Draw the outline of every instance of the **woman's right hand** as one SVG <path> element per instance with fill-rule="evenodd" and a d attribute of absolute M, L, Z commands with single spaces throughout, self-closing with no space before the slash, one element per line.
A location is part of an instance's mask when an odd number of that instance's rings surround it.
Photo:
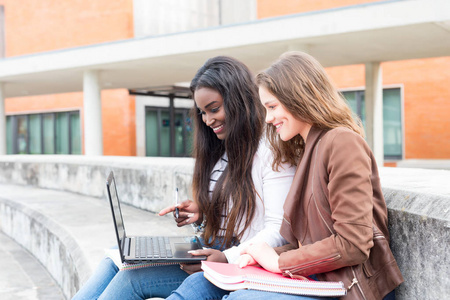
<path fill-rule="evenodd" d="M 203 217 L 199 210 L 198 204 L 191 200 L 186 200 L 176 205 L 167 207 L 160 211 L 159 214 L 161 216 L 165 215 L 171 212 L 173 212 L 176 223 L 177 221 L 177 226 L 179 227 L 199 221 Z M 176 218 L 175 213 L 175 208 L 178 208 L 179 212 L 178 218 Z"/>
<path fill-rule="evenodd" d="M 238 260 L 238 264 L 240 268 L 242 268 L 248 265 L 252 265 L 257 263 L 265 269 L 272 272 L 277 273 L 282 273 L 279 267 L 278 262 L 279 256 L 274 249 L 264 242 L 259 243 L 251 244 L 241 250 L 241 255 Z"/>

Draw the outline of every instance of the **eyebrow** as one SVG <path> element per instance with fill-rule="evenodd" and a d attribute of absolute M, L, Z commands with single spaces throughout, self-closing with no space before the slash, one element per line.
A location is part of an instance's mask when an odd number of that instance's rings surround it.
<path fill-rule="evenodd" d="M 205 109 L 214 104 L 218 102 L 219 101 L 213 101 L 211 102 L 205 106 Z"/>
<path fill-rule="evenodd" d="M 273 100 L 269 100 L 265 102 L 264 105 L 265 106 L 267 106 L 273 103 L 275 101 Z"/>

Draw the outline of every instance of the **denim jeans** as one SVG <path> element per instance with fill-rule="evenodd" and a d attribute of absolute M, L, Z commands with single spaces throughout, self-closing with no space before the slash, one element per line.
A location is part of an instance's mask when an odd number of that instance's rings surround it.
<path fill-rule="evenodd" d="M 82 300 L 105 299 L 112 300 L 117 299 L 124 300 L 145 299 L 153 297 L 167 298 L 173 290 L 177 289 L 188 275 L 185 271 L 181 270 L 179 264 L 155 267 L 149 267 L 131 270 L 120 271 L 110 258 L 104 258 L 99 265 L 93 274 L 72 299 L 73 300 Z M 218 238 L 210 248 L 222 250 L 222 239 Z M 200 238 L 201 243 L 204 245 L 204 240 Z M 237 240 L 232 243 L 237 246 Z"/>
<path fill-rule="evenodd" d="M 181 284 L 188 274 L 182 270 L 178 264 L 174 265 L 154 267 L 149 267 L 131 270 L 119 271 L 117 267 L 110 258 L 104 258 L 101 262 L 95 272 L 71 300 L 81 300 L 104 299 L 112 300 L 117 299 L 123 300 L 132 299 L 144 299 L 152 297 L 166 297 Z"/>
<path fill-rule="evenodd" d="M 190 275 L 166 300 L 201 300 L 224 299 L 230 300 L 241 299 L 271 299 L 283 300 L 314 299 L 328 299 L 330 300 L 334 298 L 311 297 L 279 293 L 268 292 L 253 290 L 240 290 L 233 292 L 223 290 L 210 283 L 204 276 L 202 271 L 201 272 Z"/>

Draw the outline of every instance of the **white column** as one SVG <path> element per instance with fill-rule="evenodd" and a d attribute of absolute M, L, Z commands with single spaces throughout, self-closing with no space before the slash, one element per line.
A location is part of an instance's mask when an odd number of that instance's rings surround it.
<path fill-rule="evenodd" d="M 4 84 L 0 82 L 0 155 L 6 155 L 7 153 L 7 148 L 6 144 L 7 140 L 6 135 L 6 122 L 5 105 L 4 88 Z"/>
<path fill-rule="evenodd" d="M 366 116 L 366 131 L 367 141 L 373 152 L 376 160 L 379 167 L 383 167 L 384 157 L 383 126 L 383 101 L 382 92 L 383 94 L 382 85 L 382 70 L 379 62 L 365 63 L 365 75 L 366 87 L 365 94 Z"/>
<path fill-rule="evenodd" d="M 103 145 L 102 122 L 101 99 L 101 92 L 99 84 L 99 73 L 95 70 L 89 70 L 84 72 L 83 78 L 84 108 L 84 143 L 85 155 L 90 156 L 103 155 Z"/>

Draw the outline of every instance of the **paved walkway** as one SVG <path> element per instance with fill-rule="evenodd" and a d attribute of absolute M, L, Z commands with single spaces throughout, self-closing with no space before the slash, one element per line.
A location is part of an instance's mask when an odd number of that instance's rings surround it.
<path fill-rule="evenodd" d="M 61 238 L 69 238 L 77 243 L 81 250 L 74 259 L 81 259 L 90 270 L 94 270 L 104 255 L 104 250 L 116 244 L 116 241 L 109 203 L 104 199 L 95 198 L 64 192 L 16 185 L 0 184 L 0 200 L 7 201 L 8 205 L 15 205 L 38 213 L 45 216 L 43 222 L 57 228 Z M 0 299 L 5 300 L 64 299 L 61 291 L 44 267 L 27 251 L 0 230 L 0 288 Z M 192 228 L 178 228 L 171 217 L 161 217 L 156 214 L 127 205 L 122 205 L 123 216 L 128 235 L 181 235 L 192 234 Z"/>

